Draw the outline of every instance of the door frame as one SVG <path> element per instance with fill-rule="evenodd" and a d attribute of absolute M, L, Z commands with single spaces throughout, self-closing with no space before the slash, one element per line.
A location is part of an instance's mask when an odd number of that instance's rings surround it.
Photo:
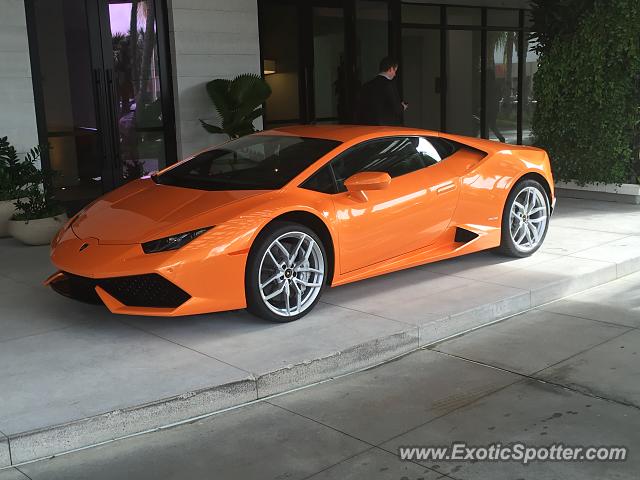
<path fill-rule="evenodd" d="M 149 0 L 153 2 L 156 18 L 156 35 L 162 106 L 165 158 L 167 166 L 178 161 L 174 100 L 169 36 L 168 7 L 167 0 Z M 48 144 L 48 133 L 44 102 L 44 96 L 41 82 L 40 57 L 36 24 L 35 0 L 24 0 L 34 102 L 39 146 Z M 99 20 L 101 15 L 99 11 L 105 0 L 84 0 L 87 10 L 87 20 L 90 39 L 89 52 L 92 63 L 92 80 L 96 82 L 96 70 L 101 70 L 104 79 L 105 64 L 101 47 L 108 33 L 103 28 Z M 103 175 L 102 184 L 104 194 L 122 184 L 116 180 L 117 165 L 113 149 L 115 145 L 113 137 L 117 132 L 112 132 L 114 125 L 102 130 L 99 141 L 103 160 L 102 171 Z M 94 98 L 96 105 L 96 121 L 99 126 L 108 125 L 109 114 L 105 110 L 106 103 L 98 98 Z M 43 147 L 41 154 L 41 168 L 51 172 L 51 164 L 48 149 Z M 108 37 L 109 45 L 112 40 Z M 94 95 L 97 93 L 94 87 Z"/>
<path fill-rule="evenodd" d="M 264 65 L 263 44 L 264 40 L 263 21 L 265 10 L 272 4 L 280 4 L 296 6 L 296 21 L 299 25 L 297 42 L 300 47 L 298 55 L 298 85 L 299 99 L 298 112 L 299 122 L 305 124 L 314 123 L 318 120 L 315 115 L 315 88 L 313 80 L 315 62 L 313 40 L 313 7 L 341 8 L 344 13 L 344 49 L 346 96 L 345 100 L 348 111 L 353 112 L 355 108 L 358 85 L 356 76 L 357 44 L 357 16 L 356 6 L 357 0 L 258 0 L 258 15 L 260 50 L 260 68 L 261 74 L 264 79 Z M 392 55 L 399 50 L 399 0 L 380 0 L 388 5 L 389 42 L 388 49 Z M 280 121 L 270 122 L 270 126 L 276 126 L 280 123 L 291 123 L 297 119 L 288 119 Z M 265 124 L 268 119 L 268 109 L 264 103 L 265 119 Z"/>
<path fill-rule="evenodd" d="M 465 31 L 480 32 L 480 138 L 489 139 L 489 134 L 487 122 L 487 94 L 486 90 L 488 65 L 487 38 L 488 31 L 516 32 L 518 70 L 517 89 L 518 103 L 516 107 L 516 132 L 518 145 L 523 144 L 523 112 L 524 102 L 522 98 L 523 91 L 528 40 L 532 28 L 527 24 L 525 13 L 527 10 L 522 8 L 474 6 L 467 5 L 463 2 L 452 4 L 441 4 L 436 0 L 423 2 L 410 4 L 428 7 L 440 7 L 440 22 L 436 24 L 402 22 L 401 11 L 398 12 L 399 37 L 398 44 L 401 50 L 402 29 L 406 28 L 412 29 L 440 31 L 440 106 L 440 131 L 447 132 L 447 106 L 449 65 L 447 61 L 447 54 L 449 46 L 448 31 Z M 474 25 L 464 25 L 448 24 L 447 9 L 457 7 L 472 8 L 481 14 L 480 24 Z M 487 14 L 489 10 L 504 10 L 518 12 L 518 25 L 488 25 Z M 402 89 L 402 69 L 399 73 L 400 81 L 398 86 Z M 404 2 L 398 0 L 392 0 L 399 2 L 399 9 Z"/>
<path fill-rule="evenodd" d="M 315 123 L 324 119 L 317 119 L 315 109 L 315 61 L 314 34 L 314 8 L 333 8 L 342 10 L 344 23 L 343 27 L 345 74 L 345 99 L 346 107 L 349 111 L 353 111 L 354 103 L 354 91 L 356 52 L 355 37 L 355 0 L 309 0 L 299 4 L 299 12 L 302 27 L 300 31 L 301 37 L 300 64 L 303 74 L 299 76 L 300 90 L 304 96 L 301 100 L 301 120 L 305 123 Z"/>

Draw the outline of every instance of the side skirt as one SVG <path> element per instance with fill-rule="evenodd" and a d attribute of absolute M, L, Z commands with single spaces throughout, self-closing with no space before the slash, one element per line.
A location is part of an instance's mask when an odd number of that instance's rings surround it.
<path fill-rule="evenodd" d="M 430 246 L 417 250 L 350 272 L 335 277 L 332 286 L 337 286 L 396 271 L 438 261 L 484 250 L 500 246 L 500 228 L 481 225 L 460 225 L 448 228 L 442 236 Z"/>

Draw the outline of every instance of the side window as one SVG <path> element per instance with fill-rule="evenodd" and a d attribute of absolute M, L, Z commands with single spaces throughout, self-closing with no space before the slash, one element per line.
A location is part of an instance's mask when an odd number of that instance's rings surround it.
<path fill-rule="evenodd" d="M 386 172 L 393 178 L 436 164 L 443 158 L 437 148 L 425 137 L 395 137 L 385 139 L 370 141 L 347 152 L 332 162 L 333 167 L 339 191 L 345 191 L 344 181 L 353 174 L 364 171 L 373 171 Z"/>
<path fill-rule="evenodd" d="M 334 180 L 330 165 L 325 165 L 299 186 L 302 188 L 318 192 L 330 194 L 336 193 Z"/>
<path fill-rule="evenodd" d="M 460 145 L 446 139 L 437 137 L 427 137 L 427 139 L 433 146 L 442 160 L 452 155 L 460 149 Z"/>
<path fill-rule="evenodd" d="M 434 142 L 434 139 L 429 138 L 425 137 L 418 137 L 413 139 L 417 141 L 416 150 L 423 160 L 426 166 L 433 165 L 441 161 L 445 157 Z"/>

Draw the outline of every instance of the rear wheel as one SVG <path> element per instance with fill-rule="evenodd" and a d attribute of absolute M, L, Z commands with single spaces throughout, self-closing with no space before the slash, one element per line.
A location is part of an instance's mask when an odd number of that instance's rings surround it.
<path fill-rule="evenodd" d="M 549 198 L 543 186 L 535 180 L 526 180 L 519 183 L 513 188 L 508 197 L 503 214 L 500 251 L 506 255 L 516 257 L 524 257 L 529 256 L 539 249 L 543 242 L 548 229 L 550 210 Z"/>
<path fill-rule="evenodd" d="M 316 234 L 306 226 L 291 222 L 277 222 L 271 226 L 256 239 L 248 258 L 245 280 L 247 307 L 250 312 L 264 319 L 277 322 L 287 322 L 295 320 L 303 316 L 313 308 L 319 299 L 325 284 L 325 277 L 327 270 L 327 258 L 324 246 Z"/>

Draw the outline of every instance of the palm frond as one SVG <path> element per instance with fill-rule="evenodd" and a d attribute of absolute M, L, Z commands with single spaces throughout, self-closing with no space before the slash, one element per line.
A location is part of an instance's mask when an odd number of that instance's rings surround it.
<path fill-rule="evenodd" d="M 211 133 L 227 133 L 231 138 L 236 138 L 254 132 L 253 121 L 263 114 L 262 105 L 271 94 L 271 88 L 261 76 L 254 74 L 241 74 L 232 80 L 224 79 L 216 79 L 206 83 L 206 90 L 213 103 L 222 123 L 221 127 L 215 127 L 201 120 L 202 127 Z"/>

